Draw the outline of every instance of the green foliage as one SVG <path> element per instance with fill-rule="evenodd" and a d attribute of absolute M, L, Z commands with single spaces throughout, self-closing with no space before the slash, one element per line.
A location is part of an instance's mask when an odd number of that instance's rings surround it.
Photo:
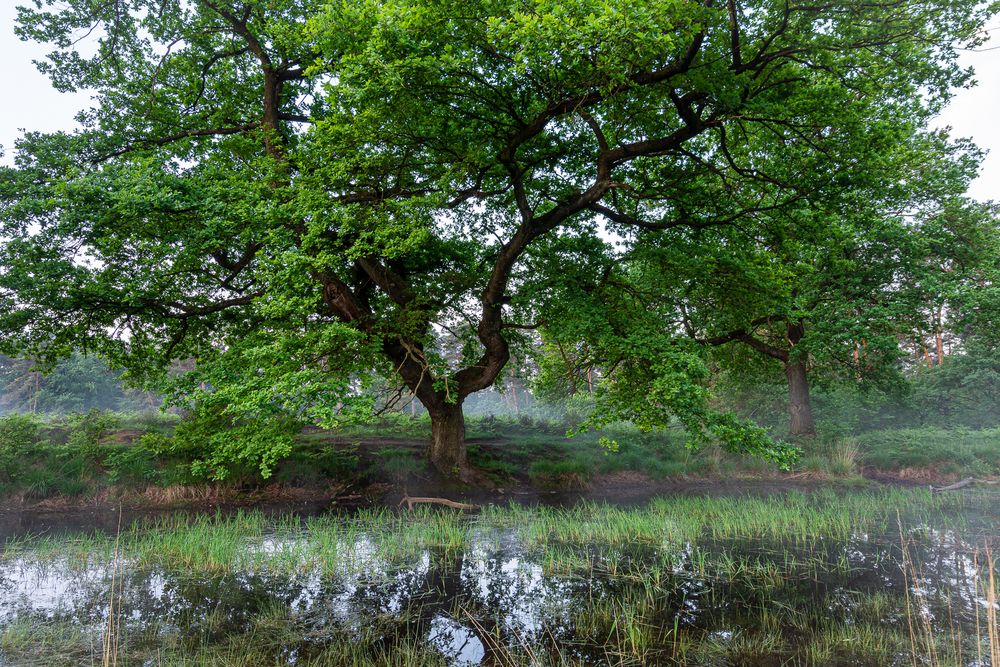
<path fill-rule="evenodd" d="M 0 454 L 16 454 L 22 452 L 35 444 L 39 436 L 40 424 L 38 418 L 29 414 L 11 414 L 0 418 Z"/>
<path fill-rule="evenodd" d="M 93 409 L 85 413 L 76 413 L 68 415 L 64 420 L 68 431 L 68 446 L 78 448 L 92 454 L 100 443 L 102 438 L 119 425 L 119 417 L 113 413 Z"/>
<path fill-rule="evenodd" d="M 6 487 L 13 486 L 23 472 L 21 468 L 25 459 L 35 447 L 39 436 L 39 421 L 32 415 L 19 415 L 15 414 L 0 417 L 0 492 L 4 491 Z"/>
<path fill-rule="evenodd" d="M 130 445 L 113 450 L 107 453 L 103 462 L 107 470 L 108 483 L 133 486 L 155 483 L 161 479 L 157 464 L 157 455 L 164 451 L 160 446 L 162 442 L 155 436 L 151 437 L 147 434 Z"/>
<path fill-rule="evenodd" d="M 949 355 L 943 364 L 930 369 L 919 367 L 912 380 L 912 391 L 908 401 L 903 407 L 910 409 L 903 413 L 903 424 L 930 425 L 941 427 L 965 427 L 973 429 L 994 428 L 1000 425 L 1000 416 L 995 408 L 1000 400 L 1000 357 L 995 353 L 975 351 L 970 353 Z"/>
<path fill-rule="evenodd" d="M 119 420 L 121 429 L 134 429 L 142 431 L 154 431 L 163 433 L 172 432 L 181 419 L 180 414 L 166 412 L 145 410 L 147 411 L 120 413 Z"/>
<path fill-rule="evenodd" d="M 81 114 L 81 131 L 26 135 L 17 142 L 13 165 L 0 175 L 0 343 L 4 350 L 51 363 L 77 347 L 102 354 L 134 384 L 168 390 L 170 403 L 198 413 L 176 436 L 196 475 L 218 479 L 251 469 L 266 475 L 289 450 L 293 423 L 335 425 L 372 419 L 374 376 L 393 377 L 435 414 L 498 382 L 513 350 L 527 339 L 513 332 L 542 324 L 547 338 L 605 370 L 593 424 L 627 417 L 648 430 L 682 422 L 694 443 L 720 439 L 731 449 L 790 464 L 794 451 L 711 404 L 704 355 L 677 341 L 688 333 L 651 274 L 674 280 L 665 292 L 698 300 L 698 332 L 777 314 L 794 325 L 811 316 L 817 323 L 795 355 L 832 363 L 825 350 L 865 331 L 872 358 L 892 356 L 887 332 L 848 310 L 860 301 L 840 303 L 824 314 L 818 296 L 862 291 L 866 282 L 827 289 L 823 279 L 854 275 L 870 258 L 823 251 L 865 248 L 857 233 L 890 210 L 910 210 L 968 177 L 973 150 L 927 129 L 929 120 L 970 76 L 957 63 L 957 49 L 978 44 L 992 8 L 973 0 L 808 1 L 795 4 L 750 0 L 729 7 L 677 0 L 541 0 L 532 4 L 456 0 L 250 0 L 242 4 L 140 0 L 125 4 L 46 0 L 19 11 L 17 33 L 52 48 L 41 68 L 61 90 L 92 90 L 96 107 Z M 562 394 L 557 368 L 544 368 L 540 384 Z M 174 360 L 194 361 L 195 371 L 169 376 Z M 881 246 L 892 258 L 898 237 Z M 443 326 L 455 340 L 438 343 Z"/>
<path fill-rule="evenodd" d="M 696 346 L 679 344 L 672 337 L 655 335 L 648 331 L 630 341 L 611 338 L 602 341 L 607 347 L 604 353 L 620 360 L 617 369 L 600 388 L 595 412 L 587 426 L 592 428 L 623 420 L 629 421 L 642 430 L 655 430 L 668 427 L 675 418 L 687 435 L 689 447 L 696 448 L 718 440 L 731 452 L 759 456 L 776 463 L 785 470 L 796 460 L 799 451 L 790 444 L 773 440 L 765 430 L 730 413 L 718 411 L 710 406 L 711 394 L 704 382 L 708 376 L 708 368 Z"/>
<path fill-rule="evenodd" d="M 863 434 L 857 437 L 863 448 L 863 463 L 880 469 L 895 470 L 908 468 L 929 470 L 941 474 L 958 474 L 969 476 L 1000 475 L 1000 429 L 973 430 L 926 427 L 877 431 Z"/>
<path fill-rule="evenodd" d="M 49 369 L 40 369 L 30 361 L 10 358 L 0 355 L 0 407 L 18 411 L 64 414 L 94 410 L 125 411 L 152 407 L 158 403 L 156 396 L 123 388 L 119 374 L 112 371 L 96 357 L 73 354 Z"/>
<path fill-rule="evenodd" d="M 828 383 L 817 388 L 812 394 L 812 403 L 821 435 L 847 436 L 860 434 L 868 431 L 929 426 L 946 429 L 989 429 L 1000 425 L 1000 416 L 994 408 L 1000 397 L 1000 364 L 992 352 L 975 349 L 948 355 L 942 365 L 928 368 L 921 362 L 905 373 L 906 384 L 886 391 L 873 390 L 863 391 L 853 382 Z M 785 428 L 787 389 L 784 385 L 764 382 L 768 376 L 746 373 L 744 367 L 740 373 L 721 372 L 713 377 L 720 404 L 728 407 L 738 414 L 778 432 Z"/>
<path fill-rule="evenodd" d="M 194 479 L 219 481 L 248 474 L 258 474 L 264 478 L 269 478 L 276 463 L 291 453 L 294 436 L 301 426 L 295 421 L 277 419 L 259 420 L 231 416 L 221 405 L 203 404 L 177 425 L 175 432 L 162 449 L 167 456 L 190 460 L 190 473 Z"/>

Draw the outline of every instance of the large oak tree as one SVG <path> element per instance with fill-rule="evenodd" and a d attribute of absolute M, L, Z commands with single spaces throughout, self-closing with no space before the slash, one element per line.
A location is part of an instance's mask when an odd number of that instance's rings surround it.
<path fill-rule="evenodd" d="M 513 332 L 538 325 L 539 308 L 563 278 L 559 258 L 567 244 L 603 272 L 622 250 L 602 240 L 601 224 L 615 228 L 625 244 L 642 241 L 633 231 L 728 225 L 789 206 L 834 207 L 844 192 L 897 178 L 882 171 L 881 149 L 912 134 L 968 75 L 955 64 L 955 48 L 975 41 L 986 12 L 973 0 L 777 0 L 537 0 L 526 2 L 479 0 L 351 0 L 326 5 L 315 0 L 46 0 L 19 13 L 20 35 L 54 45 L 43 67 L 58 88 L 94 90 L 95 106 L 79 115 L 84 129 L 71 134 L 28 134 L 17 144 L 16 167 L 2 173 L 2 234 L 9 239 L 0 255 L 0 323 L 8 348 L 37 356 L 57 356 L 73 346 L 98 350 L 138 378 L 161 375 L 171 358 L 198 358 L 191 382 L 250 419 L 282 413 L 328 422 L 361 410 L 356 379 L 373 370 L 395 377 L 427 407 L 434 427 L 429 459 L 444 473 L 467 476 L 462 401 L 494 383 L 508 361 Z M 737 448 L 776 453 L 732 424 L 714 420 L 699 399 L 665 405 L 695 431 L 707 429 Z M 219 454 L 269 464 L 281 449 L 260 440 Z M 458 364 L 434 349 L 435 333 L 446 327 L 468 342 Z M 629 335 L 631 351 L 671 349 L 645 325 Z M 663 382 L 688 376 L 677 365 Z M 632 401 L 651 400 L 637 388 Z"/>

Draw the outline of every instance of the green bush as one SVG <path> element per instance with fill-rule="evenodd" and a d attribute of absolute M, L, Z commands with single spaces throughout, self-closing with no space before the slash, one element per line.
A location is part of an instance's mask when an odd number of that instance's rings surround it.
<path fill-rule="evenodd" d="M 219 481 L 246 478 L 269 479 L 276 464 L 289 456 L 293 450 L 295 436 L 302 428 L 295 420 L 284 417 L 265 419 L 230 414 L 222 404 L 205 403 L 197 405 L 195 410 L 177 424 L 173 436 L 162 441 L 162 454 L 189 468 L 187 474 L 195 481 Z"/>
<path fill-rule="evenodd" d="M 140 412 L 121 414 L 120 428 L 134 429 L 149 432 L 153 431 L 166 434 L 172 433 L 181 420 L 180 416 L 176 414 L 157 410 L 148 410 Z"/>
<path fill-rule="evenodd" d="M 97 455 L 97 449 L 101 439 L 115 429 L 119 427 L 120 419 L 115 413 L 93 409 L 85 413 L 74 413 L 67 416 L 66 421 L 68 432 L 68 444 L 72 447 L 78 448 L 89 454 Z"/>
<path fill-rule="evenodd" d="M 36 416 L 29 414 L 12 414 L 0 419 L 0 452 L 17 453 L 25 450 L 37 442 L 39 436 L 40 422 Z"/>
<path fill-rule="evenodd" d="M 16 480 L 18 485 L 26 497 L 33 498 L 44 498 L 53 494 L 57 491 L 57 484 L 59 477 L 56 471 L 49 467 L 45 466 L 27 468 Z"/>
<path fill-rule="evenodd" d="M 155 446 L 158 434 L 147 434 L 132 444 L 120 447 L 107 454 L 104 463 L 107 469 L 108 480 L 113 483 L 139 484 L 144 483 L 154 483 L 158 481 L 159 477 L 156 463 L 157 453 Z"/>

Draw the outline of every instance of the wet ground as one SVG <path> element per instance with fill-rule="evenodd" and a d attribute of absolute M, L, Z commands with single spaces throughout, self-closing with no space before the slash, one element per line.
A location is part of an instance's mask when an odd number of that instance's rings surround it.
<path fill-rule="evenodd" d="M 774 665 L 812 664 L 995 664 L 996 581 L 990 581 L 992 549 L 1000 538 L 997 494 L 965 491 L 944 501 L 919 491 L 892 493 L 881 506 L 839 490 L 814 501 L 783 486 L 705 487 L 706 497 L 749 496 L 718 504 L 719 524 L 690 522 L 691 500 L 615 495 L 627 508 L 588 505 L 581 511 L 551 509 L 575 502 L 575 493 L 527 497 L 536 507 L 461 516 L 451 511 L 424 510 L 414 515 L 313 507 L 272 507 L 248 517 L 237 509 L 201 522 L 149 512 L 52 514 L 0 513 L 0 629 L 0 665 L 102 664 L 109 645 L 122 664 L 334 665 L 349 657 L 357 664 L 415 665 L 624 664 Z M 114 545 L 121 526 L 133 526 L 119 548 Z M 815 523 L 797 520 L 795 512 L 815 513 Z"/>

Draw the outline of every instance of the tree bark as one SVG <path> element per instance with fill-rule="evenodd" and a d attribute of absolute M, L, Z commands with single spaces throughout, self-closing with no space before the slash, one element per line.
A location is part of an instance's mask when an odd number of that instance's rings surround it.
<path fill-rule="evenodd" d="M 457 477 L 468 482 L 470 472 L 467 461 L 465 443 L 465 421 L 461 403 L 446 404 L 429 409 L 432 429 L 432 439 L 428 454 L 431 463 L 439 472 L 448 477 Z"/>
<path fill-rule="evenodd" d="M 805 325 L 801 320 L 796 322 L 788 322 L 786 330 L 786 337 L 790 347 L 783 358 L 789 391 L 790 435 L 797 436 L 804 436 L 815 435 L 815 425 L 811 409 L 810 392 L 806 364 L 806 355 L 799 352 L 795 349 L 805 335 Z"/>
<path fill-rule="evenodd" d="M 811 409 L 810 392 L 807 373 L 804 362 L 799 358 L 786 363 L 785 368 L 789 391 L 790 435 L 815 435 L 815 425 Z"/>

